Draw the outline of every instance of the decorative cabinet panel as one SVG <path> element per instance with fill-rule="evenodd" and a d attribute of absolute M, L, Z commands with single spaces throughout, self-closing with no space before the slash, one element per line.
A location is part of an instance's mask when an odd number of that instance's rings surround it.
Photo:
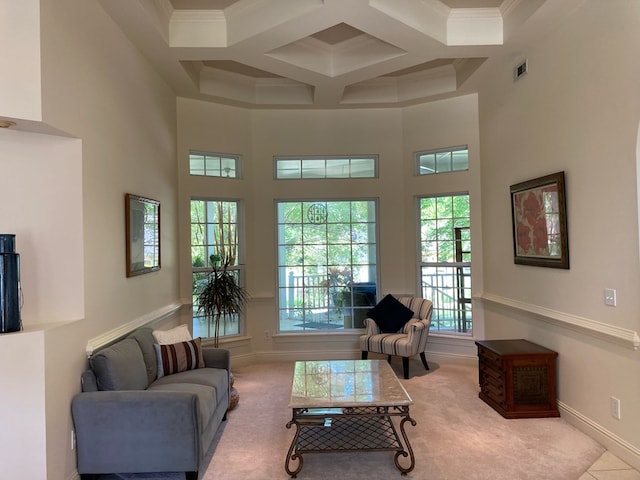
<path fill-rule="evenodd" d="M 556 352 L 526 340 L 517 340 L 494 340 L 476 341 L 479 360 L 479 382 L 480 388 L 479 397 L 504 417 L 511 418 L 560 417 L 557 407 L 556 390 Z"/>

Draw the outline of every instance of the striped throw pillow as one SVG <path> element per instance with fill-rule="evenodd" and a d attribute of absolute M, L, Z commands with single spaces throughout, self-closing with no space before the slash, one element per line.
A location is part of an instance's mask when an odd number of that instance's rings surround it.
<path fill-rule="evenodd" d="M 177 373 L 205 367 L 201 345 L 201 338 L 197 338 L 192 340 L 173 344 L 165 345 L 154 344 L 156 354 L 158 369 L 157 378 Z"/>

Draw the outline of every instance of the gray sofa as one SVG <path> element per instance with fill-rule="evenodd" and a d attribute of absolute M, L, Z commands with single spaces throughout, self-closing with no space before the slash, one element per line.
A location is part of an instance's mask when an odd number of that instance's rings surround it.
<path fill-rule="evenodd" d="M 187 480 L 197 480 L 200 464 L 210 445 L 221 422 L 225 420 L 230 398 L 229 372 L 230 356 L 227 350 L 216 348 L 201 348 L 203 364 L 195 368 L 158 377 L 159 371 L 154 337 L 151 328 L 140 328 L 124 339 L 94 354 L 89 360 L 90 368 L 82 375 L 82 393 L 77 394 L 72 401 L 72 412 L 77 441 L 77 467 L 82 479 L 97 478 L 101 473 L 185 472 Z M 160 375 L 164 364 L 160 359 Z"/>

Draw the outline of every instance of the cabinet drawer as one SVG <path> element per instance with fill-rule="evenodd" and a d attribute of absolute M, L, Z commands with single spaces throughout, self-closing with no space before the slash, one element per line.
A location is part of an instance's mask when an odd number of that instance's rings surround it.
<path fill-rule="evenodd" d="M 479 354 L 480 360 L 490 364 L 494 364 L 498 367 L 502 367 L 502 359 L 499 355 L 495 353 L 490 350 L 481 347 L 479 350 Z"/>
<path fill-rule="evenodd" d="M 496 366 L 492 364 L 484 363 L 486 362 L 480 361 L 479 368 L 480 372 L 497 379 L 503 381 L 504 377 L 504 373 L 501 368 L 496 368 Z"/>
<path fill-rule="evenodd" d="M 502 406 L 506 405 L 505 404 L 505 398 L 503 389 L 495 386 L 490 383 L 484 383 L 481 388 L 482 393 L 483 393 L 492 400 Z"/>
<path fill-rule="evenodd" d="M 481 384 L 489 383 L 496 387 L 496 388 L 503 389 L 504 387 L 504 378 L 501 376 L 496 376 L 485 373 L 487 372 L 482 372 L 481 375 Z"/>

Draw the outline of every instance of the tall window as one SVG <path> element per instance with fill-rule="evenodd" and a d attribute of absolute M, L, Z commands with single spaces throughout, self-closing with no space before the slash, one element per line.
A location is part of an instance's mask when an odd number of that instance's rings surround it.
<path fill-rule="evenodd" d="M 189 158 L 190 170 L 190 175 L 210 176 L 232 178 L 239 178 L 239 156 L 235 155 L 229 155 L 212 153 L 190 152 Z"/>
<path fill-rule="evenodd" d="M 199 283 L 205 281 L 213 263 L 227 257 L 230 261 L 231 269 L 240 277 L 238 233 L 238 215 L 239 203 L 235 201 L 207 200 L 191 200 L 191 248 L 193 287 L 193 331 L 194 337 L 213 337 L 214 333 L 211 320 L 199 315 L 196 294 Z M 221 321 L 219 333 L 220 337 L 240 334 L 239 318 L 232 316 Z"/>
<path fill-rule="evenodd" d="M 372 200 L 346 201 L 317 201 L 278 202 L 277 206 L 279 331 L 315 332 L 339 329 L 363 328 L 367 312 L 376 302 L 377 253 L 376 248 L 376 202 Z"/>
<path fill-rule="evenodd" d="M 471 334 L 472 323 L 471 304 L 471 257 L 469 195 L 465 194 L 428 197 L 419 199 L 420 222 L 421 276 L 421 290 L 424 298 L 432 300 L 434 306 L 431 330 L 443 333 L 454 333 Z"/>

